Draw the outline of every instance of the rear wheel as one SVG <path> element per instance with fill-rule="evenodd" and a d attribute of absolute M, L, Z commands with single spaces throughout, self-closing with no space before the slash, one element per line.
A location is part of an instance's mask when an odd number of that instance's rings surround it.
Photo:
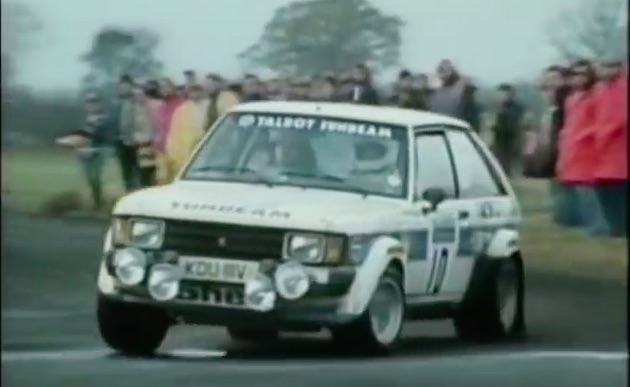
<path fill-rule="evenodd" d="M 463 301 L 454 319 L 454 323 L 457 334 L 462 340 L 481 342 L 495 341 L 524 335 L 525 331 L 524 300 L 524 277 L 521 262 L 517 257 L 492 262 L 493 266 L 488 268 L 489 272 L 482 283 L 477 284 L 478 288 Z"/>
<path fill-rule="evenodd" d="M 356 320 L 344 326 L 331 328 L 333 340 L 345 350 L 357 350 L 372 353 L 380 353 L 387 352 L 394 348 L 398 341 L 404 320 L 405 303 L 402 272 L 391 266 L 382 276 L 364 313 Z"/>
<path fill-rule="evenodd" d="M 160 346 L 172 324 L 172 320 L 164 311 L 149 305 L 127 303 L 99 297 L 97 303 L 97 313 L 98 327 L 102 338 L 109 347 L 125 355 L 138 356 L 148 356 L 153 354 Z"/>

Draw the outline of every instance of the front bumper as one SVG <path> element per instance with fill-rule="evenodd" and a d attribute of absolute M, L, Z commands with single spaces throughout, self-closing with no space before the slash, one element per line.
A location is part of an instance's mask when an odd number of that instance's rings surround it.
<path fill-rule="evenodd" d="M 174 300 L 163 302 L 153 300 L 146 291 L 143 285 L 132 288 L 124 288 L 116 284 L 112 292 L 99 292 L 99 297 L 103 297 L 113 301 L 151 305 L 166 311 L 178 322 L 184 324 L 246 327 L 270 327 L 287 330 L 316 330 L 324 327 L 344 324 L 354 320 L 357 316 L 340 312 L 343 301 L 348 294 L 355 277 L 356 267 L 345 266 L 333 268 L 308 268 L 312 279 L 308 293 L 298 300 L 292 301 L 285 300 L 278 296 L 274 309 L 269 312 L 260 312 L 245 308 L 225 306 L 216 306 L 195 301 Z"/>
<path fill-rule="evenodd" d="M 135 303 L 152 305 L 169 313 L 178 323 L 185 324 L 221 326 L 232 326 L 245 328 L 249 327 L 262 328 L 266 327 L 284 330 L 307 331 L 320 329 L 325 327 L 345 324 L 354 320 L 357 316 L 338 313 L 339 299 L 334 298 L 311 300 L 302 300 L 283 305 L 279 303 L 271 312 L 259 312 L 247 309 L 201 305 L 176 301 L 160 302 L 122 294 L 114 295 L 109 295 L 99 294 L 100 297 L 127 303 Z"/>

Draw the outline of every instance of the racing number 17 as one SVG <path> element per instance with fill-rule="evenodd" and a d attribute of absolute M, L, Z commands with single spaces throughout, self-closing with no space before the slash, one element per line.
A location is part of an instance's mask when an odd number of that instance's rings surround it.
<path fill-rule="evenodd" d="M 433 295 L 438 294 L 442 287 L 444 281 L 450 253 L 449 247 L 445 246 L 439 246 L 433 249 L 433 256 L 431 272 L 427 289 L 427 293 Z"/>

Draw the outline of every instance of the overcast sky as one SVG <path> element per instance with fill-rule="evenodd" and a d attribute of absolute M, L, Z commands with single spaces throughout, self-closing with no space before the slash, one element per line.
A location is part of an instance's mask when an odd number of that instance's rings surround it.
<path fill-rule="evenodd" d="M 162 41 L 158 55 L 164 60 L 168 74 L 179 79 L 182 69 L 193 68 L 203 73 L 212 71 L 235 77 L 243 71 L 234 55 L 256 40 L 264 25 L 277 7 L 287 4 L 289 0 L 15 0 L 32 5 L 44 23 L 44 31 L 36 49 L 25 60 L 19 76 L 22 82 L 48 89 L 76 87 L 80 76 L 86 71 L 76 58 L 88 49 L 93 34 L 103 25 L 142 26 L 151 28 L 161 33 Z M 546 29 L 550 18 L 578 1 L 576 0 L 371 0 L 385 12 L 401 16 L 406 22 L 403 32 L 402 65 L 417 71 L 432 71 L 440 58 L 452 58 L 464 73 L 478 79 L 494 82 L 535 75 L 540 68 L 555 60 L 555 53 L 547 43 Z"/>

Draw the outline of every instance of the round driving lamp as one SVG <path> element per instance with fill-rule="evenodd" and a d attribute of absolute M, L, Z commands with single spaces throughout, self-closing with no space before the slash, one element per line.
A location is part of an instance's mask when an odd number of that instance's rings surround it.
<path fill-rule="evenodd" d="M 129 286 L 134 286 L 140 284 L 144 278 L 146 273 L 147 259 L 143 252 L 135 248 L 124 248 L 126 249 L 117 250 L 114 254 L 112 262 L 117 279 L 124 285 Z"/>
<path fill-rule="evenodd" d="M 173 299 L 178 295 L 180 288 L 180 282 L 183 277 L 183 271 L 180 267 L 168 264 L 157 264 L 151 268 L 147 283 L 147 290 L 152 298 L 158 301 L 168 301 Z"/>
<path fill-rule="evenodd" d="M 262 273 L 258 273 L 255 277 L 245 283 L 244 292 L 245 305 L 251 309 L 262 312 L 266 312 L 271 310 L 274 308 L 276 300 L 276 293 L 273 286 L 273 282 L 270 277 Z"/>
<path fill-rule="evenodd" d="M 288 300 L 295 300 L 305 295 L 308 291 L 310 287 L 310 280 L 303 266 L 299 262 L 292 261 L 278 266 L 274 274 L 274 280 L 276 289 L 279 295 Z"/>

